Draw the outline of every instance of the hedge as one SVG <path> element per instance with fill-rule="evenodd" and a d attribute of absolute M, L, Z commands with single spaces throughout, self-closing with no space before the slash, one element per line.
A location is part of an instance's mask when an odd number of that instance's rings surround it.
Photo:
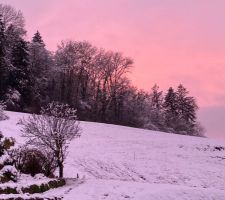
<path fill-rule="evenodd" d="M 66 183 L 64 179 L 58 179 L 56 180 L 51 180 L 47 183 L 42 183 L 41 185 L 33 184 L 29 186 L 21 188 L 22 193 L 30 193 L 28 194 L 42 193 L 48 191 L 48 190 L 64 186 Z M 0 194 L 19 194 L 20 192 L 18 188 L 17 187 L 13 188 L 8 187 L 4 188 L 0 188 Z"/>

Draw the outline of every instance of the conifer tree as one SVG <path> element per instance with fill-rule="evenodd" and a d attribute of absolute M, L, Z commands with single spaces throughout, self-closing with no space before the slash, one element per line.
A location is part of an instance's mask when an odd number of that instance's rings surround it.
<path fill-rule="evenodd" d="M 175 107 L 177 107 L 176 103 L 177 105 L 176 100 L 176 93 L 175 93 L 173 88 L 171 86 L 165 96 L 164 105 L 163 103 L 164 107 L 164 108 L 167 114 L 174 116 L 178 115 L 177 114 L 177 108 Z"/>
<path fill-rule="evenodd" d="M 165 114 L 165 118 L 166 126 L 171 129 L 173 129 L 170 131 L 174 131 L 174 124 L 176 120 L 177 117 L 178 119 L 177 106 L 176 97 L 176 93 L 175 93 L 173 88 L 171 86 L 168 90 L 168 92 L 166 93 L 163 105 Z"/>
<path fill-rule="evenodd" d="M 51 54 L 45 47 L 45 45 L 40 33 L 37 31 L 34 35 L 34 36 L 29 46 L 30 52 L 31 71 L 34 78 L 35 90 L 36 90 L 38 94 L 38 98 L 36 102 L 37 104 L 37 108 L 40 109 L 41 105 L 48 103 L 49 99 L 49 93 L 48 88 L 51 78 L 50 70 L 53 64 L 53 60 L 52 59 Z"/>
<path fill-rule="evenodd" d="M 11 93 L 15 98 L 15 92 L 14 95 L 11 89 L 10 91 L 9 79 L 10 73 L 12 74 L 15 69 L 12 63 L 12 51 L 15 44 L 24 36 L 26 32 L 24 28 L 24 20 L 23 16 L 21 12 L 16 10 L 12 7 L 10 5 L 6 5 L 0 4 L 0 101 L 1 99 L 5 101 L 10 97 L 9 93 Z"/>
<path fill-rule="evenodd" d="M 32 39 L 32 43 L 37 43 L 41 45 L 45 46 L 44 42 L 41 35 L 39 31 L 37 31 L 34 35 Z"/>
<path fill-rule="evenodd" d="M 197 117 L 196 114 L 198 107 L 194 98 L 190 96 L 188 96 L 189 93 L 186 88 L 185 88 L 180 84 L 177 88 L 177 92 L 174 92 L 173 88 L 169 88 L 169 89 L 165 97 L 164 106 L 166 122 L 167 126 L 173 130 L 170 130 L 176 133 L 183 134 L 195 135 L 195 127 L 197 123 L 196 120 Z"/>
<path fill-rule="evenodd" d="M 20 103 L 20 107 L 29 106 L 32 101 L 33 94 L 32 93 L 33 90 L 32 85 L 32 78 L 30 69 L 29 56 L 29 52 L 27 42 L 25 41 L 21 38 L 14 46 L 12 50 L 12 63 L 14 70 L 9 72 L 8 80 L 8 84 L 12 90 L 17 91 L 18 91 L 21 96 Z"/>
<path fill-rule="evenodd" d="M 0 98 L 1 100 L 6 90 L 6 82 L 5 84 L 7 73 L 7 66 L 8 64 L 6 58 L 6 41 L 5 30 L 5 26 L 3 22 L 2 16 L 0 14 Z"/>
<path fill-rule="evenodd" d="M 185 124 L 186 128 L 185 129 L 189 132 L 191 133 L 193 130 L 196 123 L 196 117 L 197 119 L 196 112 L 198 108 L 198 107 L 194 98 L 190 96 L 188 96 L 189 93 L 185 87 L 184 89 L 184 86 L 180 84 L 177 89 L 176 93 L 177 99 L 177 109 L 179 116 L 179 118 L 183 120 Z"/>

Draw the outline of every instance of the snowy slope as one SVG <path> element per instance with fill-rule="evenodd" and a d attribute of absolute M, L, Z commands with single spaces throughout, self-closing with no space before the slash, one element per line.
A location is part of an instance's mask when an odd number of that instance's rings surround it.
<path fill-rule="evenodd" d="M 80 184 L 71 184 L 64 188 L 55 190 L 51 192 L 64 196 L 64 199 L 80 199 L 84 200 L 89 199 L 136 199 L 145 200 L 158 199 L 162 200 L 175 199 L 206 199 L 225 200 L 225 150 L 219 147 L 225 147 L 225 141 L 219 141 L 187 136 L 182 136 L 126 127 L 105 124 L 86 122 L 81 122 L 83 133 L 80 139 L 72 141 L 70 148 L 70 152 L 65 167 L 65 176 L 70 177 L 76 177 L 78 172 L 80 177 L 85 176 L 85 181 Z M 15 137 L 19 143 L 23 143 L 23 138 L 20 137 L 20 128 L 17 124 L 18 120 L 27 115 L 20 113 L 6 112 L 11 119 L 0 122 L 0 129 L 4 135 Z"/>

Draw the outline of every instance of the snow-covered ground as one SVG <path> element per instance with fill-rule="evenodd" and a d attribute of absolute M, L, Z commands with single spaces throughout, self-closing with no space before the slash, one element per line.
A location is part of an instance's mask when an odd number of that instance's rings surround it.
<path fill-rule="evenodd" d="M 82 137 L 71 142 L 69 153 L 65 166 L 65 177 L 77 177 L 77 173 L 81 179 L 80 183 L 72 182 L 63 188 L 52 190 L 48 195 L 57 194 L 67 200 L 79 199 L 80 200 L 103 199 L 114 200 L 127 199 L 150 200 L 172 200 L 176 199 L 181 200 L 187 199 L 192 200 L 210 199 L 221 200 L 225 200 L 225 141 L 219 141 L 201 138 L 163 133 L 120 126 L 88 122 L 80 122 L 83 132 Z M 19 143 L 23 143 L 23 138 L 20 137 L 20 128 L 17 123 L 25 114 L 19 113 L 7 112 L 10 120 L 0 121 L 0 129 L 5 136 L 12 136 L 16 138 Z"/>

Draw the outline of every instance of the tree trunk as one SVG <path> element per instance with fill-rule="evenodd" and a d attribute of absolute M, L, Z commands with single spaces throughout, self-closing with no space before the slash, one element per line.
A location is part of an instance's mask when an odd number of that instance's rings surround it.
<path fill-rule="evenodd" d="M 58 164 L 59 168 L 59 178 L 63 178 L 63 170 L 64 168 L 63 163 L 60 163 Z"/>

